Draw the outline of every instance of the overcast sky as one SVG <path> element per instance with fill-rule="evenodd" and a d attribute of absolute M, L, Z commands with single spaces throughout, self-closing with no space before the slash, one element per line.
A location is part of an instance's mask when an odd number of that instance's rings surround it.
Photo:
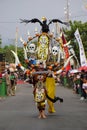
<path fill-rule="evenodd" d="M 18 26 L 18 40 L 21 35 L 26 41 L 27 33 L 28 29 L 31 34 L 34 32 L 34 28 L 37 27 L 39 27 L 39 24 L 35 24 L 29 23 L 28 25 L 22 24 L 21 24 L 19 19 L 28 19 L 37 18 L 41 20 L 42 16 L 44 16 L 48 19 L 47 20 L 55 18 L 57 18 L 63 21 L 65 21 L 65 18 L 64 9 L 66 6 L 66 4 L 67 0 L 0 0 L 0 34 L 2 38 L 2 43 L 4 44 L 2 45 L 13 42 L 11 40 L 15 39 L 16 26 L 17 28 Z M 84 6 L 84 2 L 87 3 L 87 0 L 69 0 L 70 5 L 69 6 L 69 11 L 71 15 L 70 18 L 70 20 L 76 20 L 86 22 L 87 18 L 87 11 L 85 7 Z"/>

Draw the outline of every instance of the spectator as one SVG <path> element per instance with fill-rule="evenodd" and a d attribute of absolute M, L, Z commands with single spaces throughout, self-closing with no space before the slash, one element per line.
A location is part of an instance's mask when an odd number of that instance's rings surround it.
<path fill-rule="evenodd" d="M 14 96 L 15 96 L 15 87 L 17 83 L 17 77 L 16 76 L 13 68 L 10 68 L 10 78 L 11 90 L 11 95 Z"/>
<path fill-rule="evenodd" d="M 11 94 L 11 88 L 10 75 L 10 70 L 8 68 L 6 74 L 6 79 L 7 91 L 7 96 L 10 96 Z"/>
<path fill-rule="evenodd" d="M 87 75 L 85 78 L 84 76 L 83 82 L 83 86 L 82 87 L 84 90 L 86 94 L 86 98 L 87 96 Z"/>
<path fill-rule="evenodd" d="M 74 89 L 76 93 L 77 94 L 81 94 L 80 89 L 80 75 L 81 74 L 77 73 L 74 78 Z"/>
<path fill-rule="evenodd" d="M 1 89 L 2 79 L 2 73 L 0 73 L 0 87 Z M 0 101 L 2 98 L 0 93 L 0 95 Z"/>
<path fill-rule="evenodd" d="M 80 84 L 81 90 L 81 96 L 80 100 L 82 100 L 86 99 L 86 93 L 83 88 L 82 85 L 83 87 L 83 82 L 85 74 L 85 71 L 83 69 L 81 72 L 81 80 Z"/>

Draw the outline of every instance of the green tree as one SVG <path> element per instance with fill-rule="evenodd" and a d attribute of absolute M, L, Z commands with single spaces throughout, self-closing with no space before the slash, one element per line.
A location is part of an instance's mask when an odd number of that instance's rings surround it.
<path fill-rule="evenodd" d="M 14 45 L 8 45 L 7 47 L 7 45 L 3 47 L 3 51 L 5 54 L 5 58 L 6 62 L 13 63 L 14 63 L 14 57 L 11 51 L 11 50 L 15 50 L 15 49 Z"/>
<path fill-rule="evenodd" d="M 11 51 L 11 50 L 15 51 L 15 46 L 11 44 L 10 45 L 6 45 L 2 48 L 0 48 L 0 52 L 5 54 L 5 61 L 9 63 L 15 63 L 15 58 Z M 24 52 L 22 47 L 18 47 L 17 50 L 17 54 L 22 65 L 25 66 L 26 66 L 24 59 Z"/>

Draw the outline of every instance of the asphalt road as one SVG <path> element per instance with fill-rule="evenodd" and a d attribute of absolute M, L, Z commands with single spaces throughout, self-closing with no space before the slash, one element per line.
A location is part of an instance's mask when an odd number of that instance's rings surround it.
<path fill-rule="evenodd" d="M 47 118 L 45 119 L 38 119 L 38 111 L 34 102 L 32 93 L 33 89 L 29 84 L 25 84 L 21 85 L 18 85 L 17 88 L 16 92 L 16 96 L 7 97 L 7 98 L 0 101 L 0 130 L 87 130 L 87 101 L 80 101 L 80 96 L 73 93 L 72 89 L 68 89 L 61 86 L 57 86 L 56 89 L 56 95 L 57 95 L 64 98 L 64 102 L 62 103 L 57 102 L 53 105 L 55 105 L 56 112 L 52 114 L 49 114 L 47 110 L 47 105 L 46 108 L 46 112 Z"/>

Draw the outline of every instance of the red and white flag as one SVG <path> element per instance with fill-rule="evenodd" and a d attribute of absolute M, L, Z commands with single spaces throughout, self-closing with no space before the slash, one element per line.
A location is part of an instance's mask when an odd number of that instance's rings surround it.
<path fill-rule="evenodd" d="M 68 59 L 69 58 L 69 54 L 68 47 L 66 46 L 62 47 L 64 48 L 65 55 L 65 59 Z M 66 39 L 65 38 L 63 32 L 62 34 L 62 38 L 61 36 L 62 40 L 62 43 L 63 45 L 67 43 Z M 71 68 L 70 62 L 69 62 L 65 69 L 66 72 L 70 70 Z"/>

